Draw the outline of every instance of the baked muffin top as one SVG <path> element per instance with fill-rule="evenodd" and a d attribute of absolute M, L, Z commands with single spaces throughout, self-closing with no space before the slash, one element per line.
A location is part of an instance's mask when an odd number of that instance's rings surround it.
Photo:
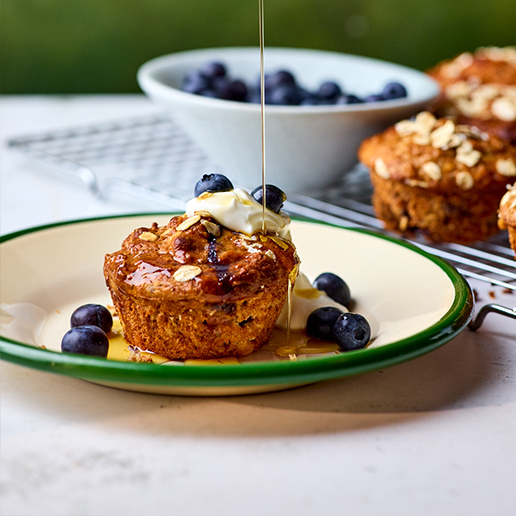
<path fill-rule="evenodd" d="M 512 85 L 516 85 L 516 46 L 502 48 L 496 47 L 485 47 L 477 49 L 474 53 L 466 52 L 459 55 L 452 59 L 443 61 L 426 72 L 444 86 L 461 80 L 475 82 L 479 84 L 495 83 L 499 84 Z"/>
<path fill-rule="evenodd" d="M 500 203 L 499 218 L 503 222 L 502 227 L 508 227 L 506 226 L 516 227 L 516 184 L 511 187 L 503 197 Z"/>
<path fill-rule="evenodd" d="M 138 228 L 125 239 L 119 251 L 106 256 L 105 269 L 106 276 L 111 275 L 118 288 L 128 294 L 151 298 L 186 299 L 202 295 L 207 302 L 223 302 L 241 299 L 267 288 L 273 288 L 278 276 L 278 270 L 290 272 L 297 270 L 298 258 L 293 243 L 273 235 L 256 235 L 250 236 L 230 230 L 217 223 L 211 216 L 198 214 L 188 218 L 187 214 L 172 218 L 166 226 L 159 227 L 156 223 L 149 228 Z"/>
<path fill-rule="evenodd" d="M 440 83 L 442 91 L 442 97 L 436 107 L 439 113 L 443 115 L 463 116 L 478 120 L 492 120 L 508 123 L 516 122 L 516 47 L 499 48 L 495 47 L 479 48 L 475 53 L 464 53 L 451 60 L 442 62 L 427 72 Z M 494 125 L 493 130 L 499 129 Z"/>
<path fill-rule="evenodd" d="M 507 142 L 492 135 L 482 132 L 473 126 L 457 125 L 450 119 L 436 119 L 430 112 L 421 112 L 412 120 L 404 120 L 363 142 L 358 153 L 360 161 L 381 177 L 403 182 L 410 186 L 430 189 L 437 192 L 462 192 L 473 189 L 480 189 L 501 184 L 512 183 L 516 177 L 516 149 Z"/>

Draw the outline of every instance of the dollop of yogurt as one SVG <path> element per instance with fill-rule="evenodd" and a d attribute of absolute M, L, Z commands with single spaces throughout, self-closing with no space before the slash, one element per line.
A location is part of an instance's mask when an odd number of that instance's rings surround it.
<path fill-rule="evenodd" d="M 297 330 L 305 329 L 307 320 L 311 312 L 318 308 L 330 306 L 338 308 L 343 312 L 349 312 L 346 307 L 338 303 L 329 297 L 323 292 L 313 287 L 308 279 L 304 274 L 300 272 L 297 278 L 292 292 L 291 301 L 291 311 L 290 330 Z M 288 312 L 288 304 L 286 301 L 275 326 L 287 330 Z"/>
<path fill-rule="evenodd" d="M 218 223 L 227 228 L 248 235 L 252 235 L 262 230 L 263 218 L 263 207 L 249 193 L 242 189 L 236 188 L 230 191 L 222 192 L 206 192 L 187 202 L 186 212 L 189 217 L 201 212 L 210 214 Z M 265 213 L 265 226 L 268 232 L 275 233 L 281 238 L 291 241 L 290 228 L 290 218 L 282 212 L 278 214 L 266 208 Z"/>

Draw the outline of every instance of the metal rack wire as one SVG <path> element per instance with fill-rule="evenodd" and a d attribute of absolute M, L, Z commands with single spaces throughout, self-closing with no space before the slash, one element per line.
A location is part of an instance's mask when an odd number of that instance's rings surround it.
<path fill-rule="evenodd" d="M 7 145 L 11 148 L 81 178 L 94 195 L 106 198 L 117 191 L 148 199 L 173 209 L 183 209 L 185 202 L 192 196 L 192 186 L 204 172 L 217 172 L 216 168 L 208 159 L 170 119 L 158 116 L 153 116 L 32 135 L 8 140 Z M 342 176 L 342 181 L 328 189 L 315 192 L 310 196 L 291 193 L 285 207 L 289 213 L 336 224 L 368 228 L 388 234 L 374 215 L 370 202 L 372 188 L 366 171 L 358 166 Z M 500 286 L 508 291 L 516 291 L 516 262 L 509 247 L 506 233 L 502 232 L 489 240 L 469 246 L 454 244 L 435 244 L 418 238 L 410 239 L 419 247 L 450 262 L 466 277 Z"/>

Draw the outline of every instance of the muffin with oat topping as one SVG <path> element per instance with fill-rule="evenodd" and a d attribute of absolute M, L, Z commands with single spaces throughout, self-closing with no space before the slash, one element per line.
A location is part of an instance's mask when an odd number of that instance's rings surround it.
<path fill-rule="evenodd" d="M 508 190 L 500 202 L 499 217 L 498 222 L 499 228 L 503 230 L 508 229 L 509 242 L 516 255 L 516 183 Z"/>
<path fill-rule="evenodd" d="M 419 230 L 431 240 L 466 243 L 485 239 L 497 232 L 497 210 L 507 184 L 514 182 L 516 175 L 516 149 L 506 141 L 483 132 L 474 126 L 456 125 L 451 119 L 436 119 L 430 112 L 422 112 L 412 120 L 404 120 L 383 132 L 364 141 L 359 150 L 359 160 L 369 168 L 374 189 L 373 202 L 377 217 L 383 221 L 387 228 L 403 233 Z"/>
<path fill-rule="evenodd" d="M 173 217 L 167 225 L 136 229 L 123 242 L 120 251 L 106 255 L 104 269 L 105 279 L 122 324 L 126 341 L 144 350 L 149 350 L 172 359 L 235 357 L 248 355 L 267 342 L 286 299 L 289 280 L 295 281 L 298 268 L 298 260 L 295 248 L 285 231 L 264 234 L 258 231 L 249 234 L 226 227 L 208 213 L 201 210 L 196 213 Z M 279 221 L 288 229 L 288 217 L 278 213 Z M 216 197 L 216 193 L 202 196 Z M 228 196 L 232 192 L 219 192 Z M 256 211 L 263 207 L 257 203 Z"/>
<path fill-rule="evenodd" d="M 508 140 L 516 145 L 516 47 L 499 48 L 495 47 L 479 48 L 475 53 L 466 52 L 451 60 L 442 62 L 427 72 L 440 83 L 442 92 L 440 99 L 435 107 L 435 111 L 438 116 L 454 116 L 459 124 L 473 125 L 482 130 Z"/>

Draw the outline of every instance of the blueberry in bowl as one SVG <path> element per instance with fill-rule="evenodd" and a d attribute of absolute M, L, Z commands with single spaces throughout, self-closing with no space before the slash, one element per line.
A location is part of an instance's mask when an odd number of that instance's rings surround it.
<path fill-rule="evenodd" d="M 310 192 L 333 183 L 355 164 L 358 147 L 363 140 L 392 124 L 420 111 L 440 92 L 437 83 L 421 72 L 387 62 L 339 53 L 304 49 L 266 47 L 264 55 L 265 73 L 267 180 L 286 192 Z M 147 95 L 166 109 L 175 122 L 219 169 L 241 187 L 251 189 L 261 182 L 261 102 L 257 79 L 260 69 L 259 49 L 234 47 L 188 51 L 157 58 L 143 65 L 138 72 L 138 82 Z M 383 91 L 393 81 L 405 86 L 406 97 L 367 103 L 363 100 L 369 95 L 376 94 L 388 98 Z M 224 65 L 226 72 L 207 73 L 204 67 L 213 62 Z M 335 97 L 335 87 L 321 85 L 334 82 L 342 93 Z M 239 102 L 227 100 L 231 95 L 238 96 Z"/>

